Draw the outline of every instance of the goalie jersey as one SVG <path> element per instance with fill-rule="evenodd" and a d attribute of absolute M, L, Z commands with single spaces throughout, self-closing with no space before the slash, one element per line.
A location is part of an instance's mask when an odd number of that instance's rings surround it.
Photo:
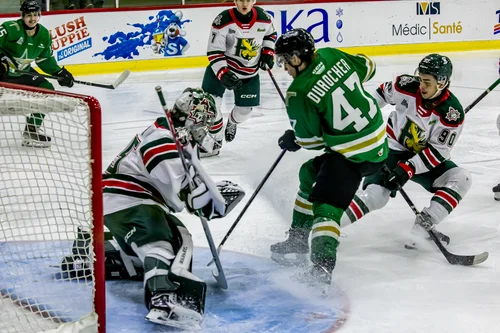
<path fill-rule="evenodd" d="M 382 83 L 374 95 L 380 107 L 390 104 L 396 107 L 389 117 L 386 130 L 388 134 L 390 149 L 401 151 L 408 151 L 416 154 L 410 160 L 415 167 L 415 174 L 428 172 L 450 158 L 450 153 L 462 131 L 465 114 L 459 101 L 447 88 L 435 100 L 426 100 L 422 98 L 419 89 L 419 78 L 408 75 L 398 76 L 393 82 Z"/>
<path fill-rule="evenodd" d="M 168 123 L 164 117 L 160 117 L 150 126 L 131 141 L 123 151 L 119 153 L 106 170 L 103 176 L 103 186 L 104 216 L 124 209 L 143 204 L 160 206 L 167 211 L 180 212 L 185 208 L 184 202 L 180 200 L 178 194 L 187 184 L 186 174 L 182 165 L 172 134 L 168 128 Z"/>
<path fill-rule="evenodd" d="M 222 70 L 228 68 L 237 75 L 241 79 L 253 77 L 258 73 L 258 64 L 261 53 L 274 55 L 274 46 L 277 36 L 277 34 L 273 26 L 271 16 L 258 6 L 252 7 L 252 17 L 250 23 L 246 24 L 242 23 L 237 20 L 236 8 L 232 8 L 224 11 L 215 18 L 212 25 L 207 50 L 207 55 L 214 73 L 218 77 Z"/>

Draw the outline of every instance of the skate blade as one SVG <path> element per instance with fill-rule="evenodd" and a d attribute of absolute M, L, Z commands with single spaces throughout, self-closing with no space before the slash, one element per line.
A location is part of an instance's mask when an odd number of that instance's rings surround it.
<path fill-rule="evenodd" d="M 166 326 L 173 327 L 185 330 L 201 330 L 201 323 L 195 320 L 185 320 L 181 321 L 169 319 L 168 316 L 168 312 L 157 309 L 152 309 L 145 318 L 147 320 L 154 323 Z"/>
<path fill-rule="evenodd" d="M 295 259 L 289 258 L 287 258 L 285 254 L 272 253 L 270 258 L 281 266 L 286 267 L 306 267 L 308 264 L 308 259 L 307 254 L 295 254 Z"/>
<path fill-rule="evenodd" d="M 23 140 L 22 145 L 23 147 L 38 148 L 48 148 L 50 147 L 50 143 L 44 143 L 38 142 L 31 140 Z"/>
<path fill-rule="evenodd" d="M 328 298 L 331 282 L 329 284 L 319 281 L 313 277 L 311 275 L 307 270 L 303 272 L 296 273 L 291 276 L 292 280 L 301 284 L 307 287 L 310 291 L 310 296 L 319 299 L 323 299 Z"/>

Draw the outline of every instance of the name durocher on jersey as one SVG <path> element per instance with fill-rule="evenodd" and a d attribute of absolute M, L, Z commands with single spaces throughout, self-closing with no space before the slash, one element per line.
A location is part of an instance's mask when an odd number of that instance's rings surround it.
<path fill-rule="evenodd" d="M 375 64 L 368 58 L 362 55 L 350 55 L 334 48 L 323 48 L 317 50 L 311 64 L 295 78 L 288 90 L 286 99 L 288 115 L 296 136 L 298 144 L 307 149 L 322 149 L 339 153 L 352 162 L 381 162 L 387 157 L 388 149 L 384 120 L 374 98 L 363 89 L 362 84 L 372 78 L 375 73 Z"/>

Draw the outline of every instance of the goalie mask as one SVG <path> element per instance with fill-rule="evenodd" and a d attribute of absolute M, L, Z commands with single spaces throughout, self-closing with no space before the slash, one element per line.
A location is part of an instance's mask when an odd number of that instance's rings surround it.
<path fill-rule="evenodd" d="M 199 88 L 195 89 L 191 88 L 187 88 L 180 97 L 176 100 L 172 114 L 172 120 L 179 134 L 179 138 L 186 143 L 187 141 L 194 142 L 209 152 L 213 147 L 213 137 L 208 133 L 214 123 L 216 114 L 216 106 L 213 97 Z"/>

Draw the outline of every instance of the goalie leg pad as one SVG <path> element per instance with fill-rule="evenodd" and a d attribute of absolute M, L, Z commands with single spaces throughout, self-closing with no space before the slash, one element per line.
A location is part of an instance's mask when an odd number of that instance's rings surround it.
<path fill-rule="evenodd" d="M 146 318 L 151 321 L 169 326 L 180 327 L 190 327 L 194 324 L 197 325 L 201 322 L 203 313 L 206 293 L 206 284 L 200 279 L 190 272 L 191 266 L 193 247 L 192 238 L 185 227 L 177 226 L 182 240 L 182 244 L 179 251 L 174 258 L 172 253 L 167 251 L 157 251 L 153 253 L 148 252 L 145 263 L 146 276 L 148 279 L 147 286 L 148 307 L 150 311 Z M 160 262 L 149 261 L 147 257 L 156 257 Z M 153 264 L 152 270 L 149 269 L 149 264 Z M 168 258 L 165 252 L 169 252 Z"/>
<path fill-rule="evenodd" d="M 105 240 L 105 268 L 106 280 L 119 279 L 133 279 L 142 281 L 144 273 L 143 267 L 138 257 L 127 255 L 120 247 L 118 243 L 115 239 Z"/>

